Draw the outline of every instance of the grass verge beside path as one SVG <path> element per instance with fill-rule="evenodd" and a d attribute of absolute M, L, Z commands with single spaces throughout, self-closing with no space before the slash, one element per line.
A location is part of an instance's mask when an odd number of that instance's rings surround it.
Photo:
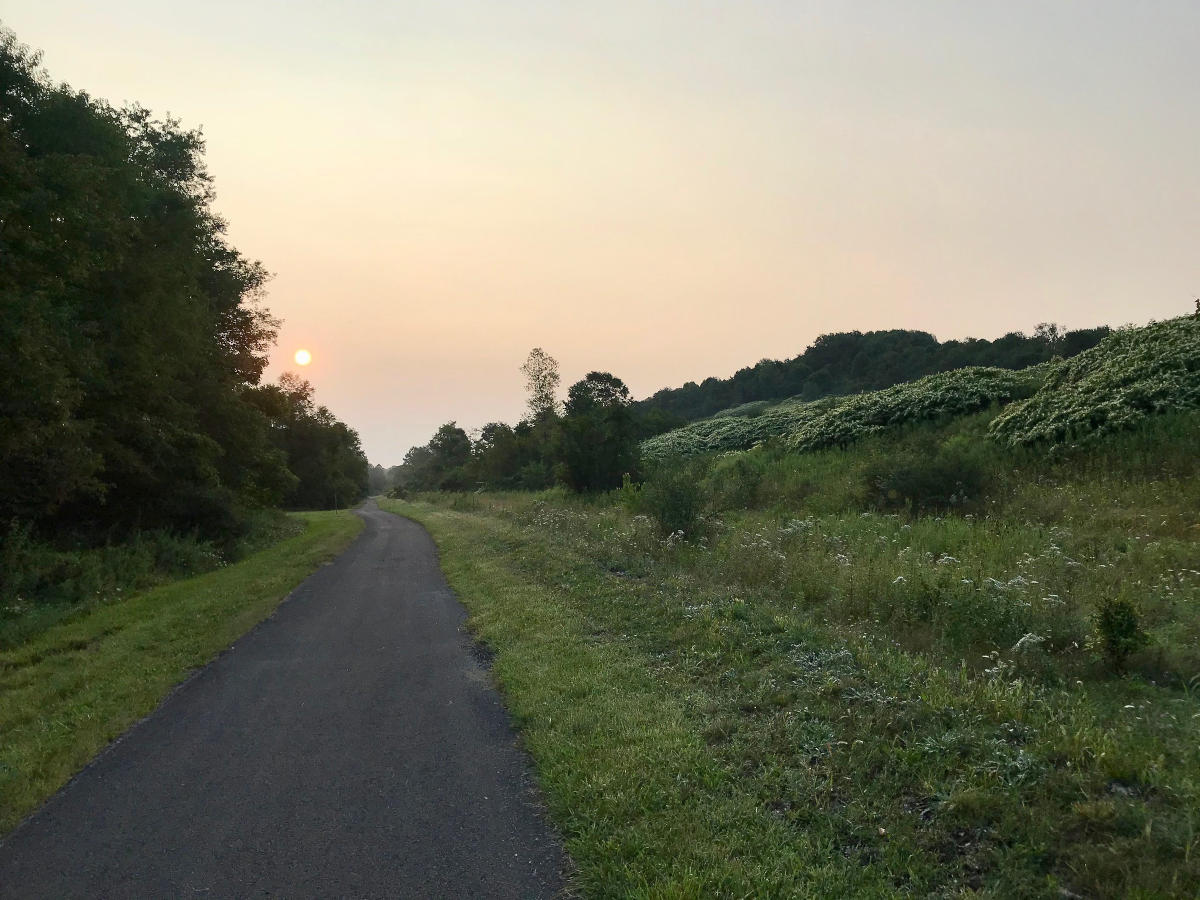
<path fill-rule="evenodd" d="M 598 604 L 625 591 L 589 560 L 564 550 L 522 541 L 503 521 L 422 505 L 381 499 L 381 508 L 419 521 L 433 534 L 448 581 L 468 610 L 473 633 L 496 653 L 492 669 L 526 748 L 533 756 L 551 814 L 577 867 L 576 886 L 588 897 L 684 898 L 766 896 L 814 897 L 880 894 L 883 888 L 876 875 L 836 854 L 823 833 L 799 833 L 760 804 L 709 749 L 694 710 L 705 702 L 705 696 L 681 694 L 679 684 L 664 675 L 663 661 L 639 648 L 632 635 L 612 634 L 574 602 L 582 595 Z M 552 570 L 559 578 L 547 583 L 545 574 Z"/>
<path fill-rule="evenodd" d="M 471 627 L 496 652 L 494 672 L 539 774 L 552 815 L 579 870 L 577 884 L 589 897 L 934 896 L 1150 898 L 1195 896 L 1200 880 L 1200 709 L 1187 636 L 1194 626 L 1190 525 L 1194 479 L 1142 480 L 1124 490 L 1085 474 L 1079 482 L 1035 485 L 993 517 L 906 518 L 848 510 L 797 517 L 770 511 L 729 511 L 702 541 L 668 539 L 610 498 L 575 498 L 565 495 L 444 495 L 380 504 L 423 523 L 433 535 L 451 585 L 471 614 Z M 1087 606 L 1110 582 L 1139 591 L 1155 647 L 1123 676 L 1106 670 L 1091 650 L 1069 643 L 1055 656 L 1040 648 L 1054 628 L 1087 629 Z M 925 631 L 905 630 L 907 602 L 914 585 L 923 589 L 913 615 Z M 1183 507 L 1159 516 L 1159 495 Z M 991 628 L 998 649 L 988 649 L 978 627 Z"/>
<path fill-rule="evenodd" d="M 304 532 L 223 569 L 153 589 L 104 606 L 72 622 L 49 629 L 24 645 L 0 652 L 0 837 L 49 797 L 110 742 L 155 708 L 172 688 L 271 613 L 288 592 L 312 572 L 341 552 L 362 529 L 362 519 L 345 512 L 300 513 L 309 525 Z"/>

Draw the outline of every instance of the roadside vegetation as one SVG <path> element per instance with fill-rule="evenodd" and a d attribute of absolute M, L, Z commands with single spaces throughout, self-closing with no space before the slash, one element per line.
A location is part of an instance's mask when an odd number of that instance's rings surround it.
<path fill-rule="evenodd" d="M 1171 410 L 1200 408 L 1200 299 L 1196 315 L 1152 324 L 1144 328 L 1117 331 L 1098 346 L 1075 358 L 1051 366 L 1039 391 L 1026 402 L 1013 405 L 992 423 L 992 436 L 1010 445 L 1055 447 L 1090 441 L 1103 435 L 1133 428 L 1152 416 Z"/>
<path fill-rule="evenodd" d="M 1184 318 L 1116 333 L 1088 353 L 1023 374 L 968 370 L 827 404 L 800 428 L 739 452 L 669 457 L 605 493 L 425 493 L 388 506 L 429 526 L 478 636 L 497 653 L 495 667 L 589 896 L 818 896 L 1193 897 L 1200 888 L 1200 475 L 1200 320 Z M 1038 423 L 1072 409 L 1072 428 L 1047 430 Z M 1006 420 L 1044 439 L 1007 441 Z M 1106 378 L 1119 378 L 1121 390 L 1091 388 Z"/>
<path fill-rule="evenodd" d="M 144 586 L 171 574 L 194 573 L 239 556 L 272 526 L 272 508 L 308 509 L 350 505 L 366 493 L 369 472 L 356 433 L 314 402 L 312 385 L 286 374 L 277 386 L 259 383 L 279 324 L 262 304 L 268 272 L 227 243 L 225 222 L 213 212 L 214 185 L 205 168 L 203 136 L 135 105 L 120 108 L 53 80 L 40 68 L 40 57 L 0 27 L 0 251 L 0 643 L 15 640 L 12 620 L 50 619 L 108 593 Z"/>
<path fill-rule="evenodd" d="M 868 435 L 878 433 L 896 425 L 941 419 L 976 411 L 1033 395 L 1047 375 L 1046 364 L 1017 372 L 994 368 L 965 368 L 929 376 L 881 390 L 812 402 L 790 401 L 749 416 L 741 415 L 721 416 L 695 423 L 642 442 L 642 456 L 649 461 L 700 455 L 716 451 L 743 450 L 773 438 L 784 438 L 793 449 L 804 451 L 834 446 L 844 447 Z"/>
<path fill-rule="evenodd" d="M 116 590 L 71 616 L 0 647 L 0 835 L 7 832 L 58 789 L 105 746 L 154 709 L 173 687 L 271 613 L 287 593 L 320 565 L 336 556 L 363 527 L 359 517 L 337 512 L 290 513 L 286 537 L 232 565 L 142 591 Z"/>

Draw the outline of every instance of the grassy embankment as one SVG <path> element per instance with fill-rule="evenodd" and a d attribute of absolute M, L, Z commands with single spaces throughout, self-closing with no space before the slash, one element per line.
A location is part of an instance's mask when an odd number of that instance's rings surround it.
<path fill-rule="evenodd" d="M 4 834 L 66 782 L 98 752 L 140 718 L 152 711 L 172 688 L 272 612 L 287 593 L 315 569 L 338 554 L 363 527 L 360 518 L 343 512 L 296 513 L 307 526 L 298 534 L 215 571 L 76 610 L 64 621 L 40 628 L 23 642 L 0 649 L 0 835 Z"/>
<path fill-rule="evenodd" d="M 1200 423 L 1196 413 L 1166 416 L 1059 457 L 1003 448 L 983 438 L 995 410 L 867 437 L 850 448 L 801 453 L 769 447 L 694 464 L 701 515 L 687 540 L 658 529 L 633 490 L 588 500 L 560 494 L 435 496 L 383 505 L 427 524 L 479 637 L 496 651 L 495 673 L 540 773 L 551 810 L 579 867 L 579 884 L 590 896 L 961 896 L 1196 896 L 1200 887 L 1200 481 L 1195 449 Z M 952 515 L 880 511 L 877 489 L 882 473 L 944 454 L 981 476 L 979 496 Z M 1135 638 L 1114 656 L 1098 625 L 1098 610 L 1115 600 L 1128 600 L 1139 617 Z"/>

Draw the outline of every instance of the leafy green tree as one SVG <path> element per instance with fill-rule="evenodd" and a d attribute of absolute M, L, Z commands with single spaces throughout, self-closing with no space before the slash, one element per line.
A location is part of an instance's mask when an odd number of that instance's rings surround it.
<path fill-rule="evenodd" d="M 445 490 L 463 490 L 466 486 L 466 478 L 464 469 L 471 460 L 472 443 L 467 433 L 452 421 L 441 426 L 431 439 L 428 446 L 433 455 L 434 467 L 437 477 L 437 488 Z"/>
<path fill-rule="evenodd" d="M 434 457 L 432 451 L 427 444 L 410 448 L 405 454 L 400 466 L 396 467 L 396 473 L 393 479 L 393 489 L 403 492 L 429 490 L 435 489 L 437 480 L 434 476 Z"/>
<path fill-rule="evenodd" d="M 468 480 L 494 488 L 515 487 L 520 466 L 521 450 L 515 430 L 503 422 L 493 422 L 483 426 L 472 448 L 472 458 L 468 470 Z"/>
<path fill-rule="evenodd" d="M 405 491 L 463 490 L 468 486 L 469 466 L 472 462 L 472 443 L 467 433 L 452 421 L 441 426 L 426 445 L 412 448 L 406 453 L 396 480 L 398 486 Z"/>
<path fill-rule="evenodd" d="M 591 372 L 569 389 L 561 435 L 561 460 L 564 479 L 576 491 L 605 490 L 620 487 L 623 474 L 636 475 L 638 460 L 638 446 L 637 433 L 630 409 L 631 397 L 628 389 L 622 380 L 606 372 Z"/>
<path fill-rule="evenodd" d="M 309 382 L 291 373 L 283 373 L 277 385 L 265 385 L 254 390 L 252 398 L 262 415 L 270 421 L 270 438 L 281 452 L 293 477 L 291 485 L 283 500 L 284 506 L 301 509 L 328 509 L 348 506 L 365 496 L 370 487 L 370 469 L 361 448 L 358 433 L 335 418 L 328 408 L 314 404 L 314 390 Z"/>
<path fill-rule="evenodd" d="M 534 348 L 521 368 L 522 373 L 526 376 L 526 388 L 528 395 L 528 404 L 529 420 L 535 423 L 557 415 L 558 403 L 556 396 L 561 379 L 558 369 L 558 362 L 539 348 Z"/>
<path fill-rule="evenodd" d="M 0 295 L 0 516 L 34 523 L 45 529 L 90 529 L 97 535 L 138 527 L 196 528 L 214 537 L 238 530 L 241 507 L 277 501 L 290 484 L 287 469 L 250 394 L 260 377 L 278 323 L 257 303 L 268 274 L 225 243 L 225 224 L 211 212 L 212 184 L 204 168 L 202 136 L 136 107 L 120 110 L 48 79 L 34 54 L 0 29 Z"/>

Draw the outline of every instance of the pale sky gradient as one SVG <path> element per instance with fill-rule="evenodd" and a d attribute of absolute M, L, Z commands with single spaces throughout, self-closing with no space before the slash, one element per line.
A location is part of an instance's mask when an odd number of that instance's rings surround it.
<path fill-rule="evenodd" d="M 0 0 L 0 20 L 44 55 L 51 76 L 117 103 L 131 100 L 205 130 L 209 165 L 233 244 L 274 271 L 267 304 L 285 320 L 270 376 L 290 367 L 295 349 L 309 347 L 318 399 L 359 432 L 371 461 L 391 465 L 450 418 L 467 428 L 519 418 L 525 402 L 519 366 L 535 344 L 560 360 L 565 387 L 595 368 L 621 376 L 637 397 L 770 358 L 793 357 L 822 332 L 906 327 L 942 337 L 993 337 L 1050 320 L 1072 328 L 1164 318 L 1189 312 L 1200 285 L 1200 2 L 685 2 L 378 2 L 109 0 Z"/>

